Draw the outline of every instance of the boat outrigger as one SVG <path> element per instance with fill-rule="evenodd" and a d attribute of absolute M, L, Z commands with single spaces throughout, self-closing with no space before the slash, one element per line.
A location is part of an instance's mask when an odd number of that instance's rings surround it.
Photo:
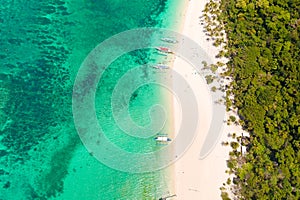
<path fill-rule="evenodd" d="M 156 47 L 157 50 L 165 53 L 174 53 L 171 51 L 172 50 L 166 47 Z"/>
<path fill-rule="evenodd" d="M 172 43 L 173 44 L 178 43 L 178 41 L 174 39 L 170 38 L 161 38 L 161 40 L 168 43 Z"/>

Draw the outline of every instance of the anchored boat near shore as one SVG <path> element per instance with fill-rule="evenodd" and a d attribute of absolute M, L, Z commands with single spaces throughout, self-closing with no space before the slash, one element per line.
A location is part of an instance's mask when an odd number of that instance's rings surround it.
<path fill-rule="evenodd" d="M 176 194 L 172 195 L 164 197 L 159 198 L 159 200 L 167 200 L 167 199 L 172 197 L 176 197 Z"/>
<path fill-rule="evenodd" d="M 157 64 L 157 65 L 152 66 L 153 68 L 161 70 L 168 69 L 169 69 L 169 66 L 161 64 Z"/>
<path fill-rule="evenodd" d="M 167 47 L 156 47 L 157 50 L 165 53 L 173 53 L 171 49 Z"/>
<path fill-rule="evenodd" d="M 169 138 L 167 134 L 158 134 L 154 139 L 157 143 L 158 144 L 166 144 L 171 141 L 172 141 L 171 138 Z"/>
<path fill-rule="evenodd" d="M 161 38 L 161 40 L 168 43 L 172 43 L 173 44 L 178 43 L 178 41 L 174 39 L 170 38 Z"/>

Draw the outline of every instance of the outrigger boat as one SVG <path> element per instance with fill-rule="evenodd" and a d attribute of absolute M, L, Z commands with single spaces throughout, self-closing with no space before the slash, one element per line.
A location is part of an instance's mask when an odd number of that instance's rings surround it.
<path fill-rule="evenodd" d="M 159 144 L 165 144 L 171 141 L 173 141 L 166 135 L 168 134 L 159 134 L 153 139 Z"/>
<path fill-rule="evenodd" d="M 178 43 L 178 41 L 174 39 L 170 38 L 161 38 L 161 40 L 168 43 L 172 43 L 173 44 Z"/>
<path fill-rule="evenodd" d="M 155 140 L 159 142 L 168 142 L 172 140 L 166 136 L 158 136 L 154 138 L 156 139 Z"/>
<path fill-rule="evenodd" d="M 168 69 L 169 69 L 169 66 L 161 64 L 156 65 L 152 66 L 153 68 L 161 70 Z"/>
<path fill-rule="evenodd" d="M 161 51 L 159 51 L 156 53 L 163 56 L 167 56 L 169 54 Z"/>
<path fill-rule="evenodd" d="M 171 51 L 172 50 L 166 47 L 156 47 L 157 50 L 165 53 L 174 53 Z"/>
<path fill-rule="evenodd" d="M 175 193 L 174 195 L 170 195 L 168 196 L 159 198 L 159 200 L 167 200 L 169 198 L 177 196 L 176 195 Z"/>

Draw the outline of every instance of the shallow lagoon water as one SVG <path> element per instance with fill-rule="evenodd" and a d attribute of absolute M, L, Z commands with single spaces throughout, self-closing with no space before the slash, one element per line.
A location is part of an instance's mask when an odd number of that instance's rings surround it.
<path fill-rule="evenodd" d="M 72 89 L 76 74 L 83 60 L 92 49 L 102 41 L 115 34 L 129 29 L 148 26 L 162 27 L 166 25 L 172 16 L 166 13 L 171 4 L 166 0 L 132 1 L 108 0 L 70 0 L 66 1 L 56 0 L 17 0 L 13 1 L 3 0 L 0 6 L 0 58 L 1 62 L 0 75 L 0 162 L 0 199 L 6 200 L 39 199 L 149 199 L 157 199 L 168 191 L 166 180 L 164 180 L 164 171 L 141 174 L 131 174 L 114 170 L 102 164 L 91 155 L 82 144 L 76 132 L 72 116 Z M 120 137 L 122 131 L 113 123 L 111 114 L 103 111 L 109 109 L 110 104 L 108 100 L 116 80 L 116 74 L 120 75 L 132 67 L 153 58 L 145 53 L 133 53 L 115 62 L 105 74 L 103 82 L 99 83 L 95 101 L 98 120 L 104 123 L 104 130 L 121 146 L 127 150 L 135 152 L 152 150 L 156 148 L 154 141 L 130 141 L 126 136 Z M 147 108 L 161 101 L 159 89 L 155 86 L 149 86 L 136 91 L 136 98 L 132 99 L 130 107 L 134 119 L 142 125 L 149 122 L 147 117 L 141 117 Z M 172 1 L 172 6 L 177 5 Z"/>

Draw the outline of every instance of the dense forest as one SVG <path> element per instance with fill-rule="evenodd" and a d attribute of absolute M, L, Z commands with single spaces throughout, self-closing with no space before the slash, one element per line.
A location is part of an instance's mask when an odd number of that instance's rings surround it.
<path fill-rule="evenodd" d="M 227 183 L 235 199 L 283 199 L 296 200 L 300 199 L 300 86 L 300 0 L 225 0 L 215 1 L 211 0 L 206 6 L 203 17 L 205 18 L 207 33 L 217 46 L 222 45 L 223 49 L 218 56 L 224 56 L 228 59 L 227 70 L 223 75 L 232 77 L 232 82 L 227 87 L 227 109 L 236 109 L 240 118 L 239 123 L 249 133 L 249 137 L 239 137 L 236 143 L 231 143 L 232 150 L 228 163 L 230 178 Z M 243 155 L 240 151 L 238 145 L 246 146 L 247 151 Z M 222 199 L 230 199 L 223 186 Z M 229 99 L 230 94 L 234 94 L 234 100 Z"/>

